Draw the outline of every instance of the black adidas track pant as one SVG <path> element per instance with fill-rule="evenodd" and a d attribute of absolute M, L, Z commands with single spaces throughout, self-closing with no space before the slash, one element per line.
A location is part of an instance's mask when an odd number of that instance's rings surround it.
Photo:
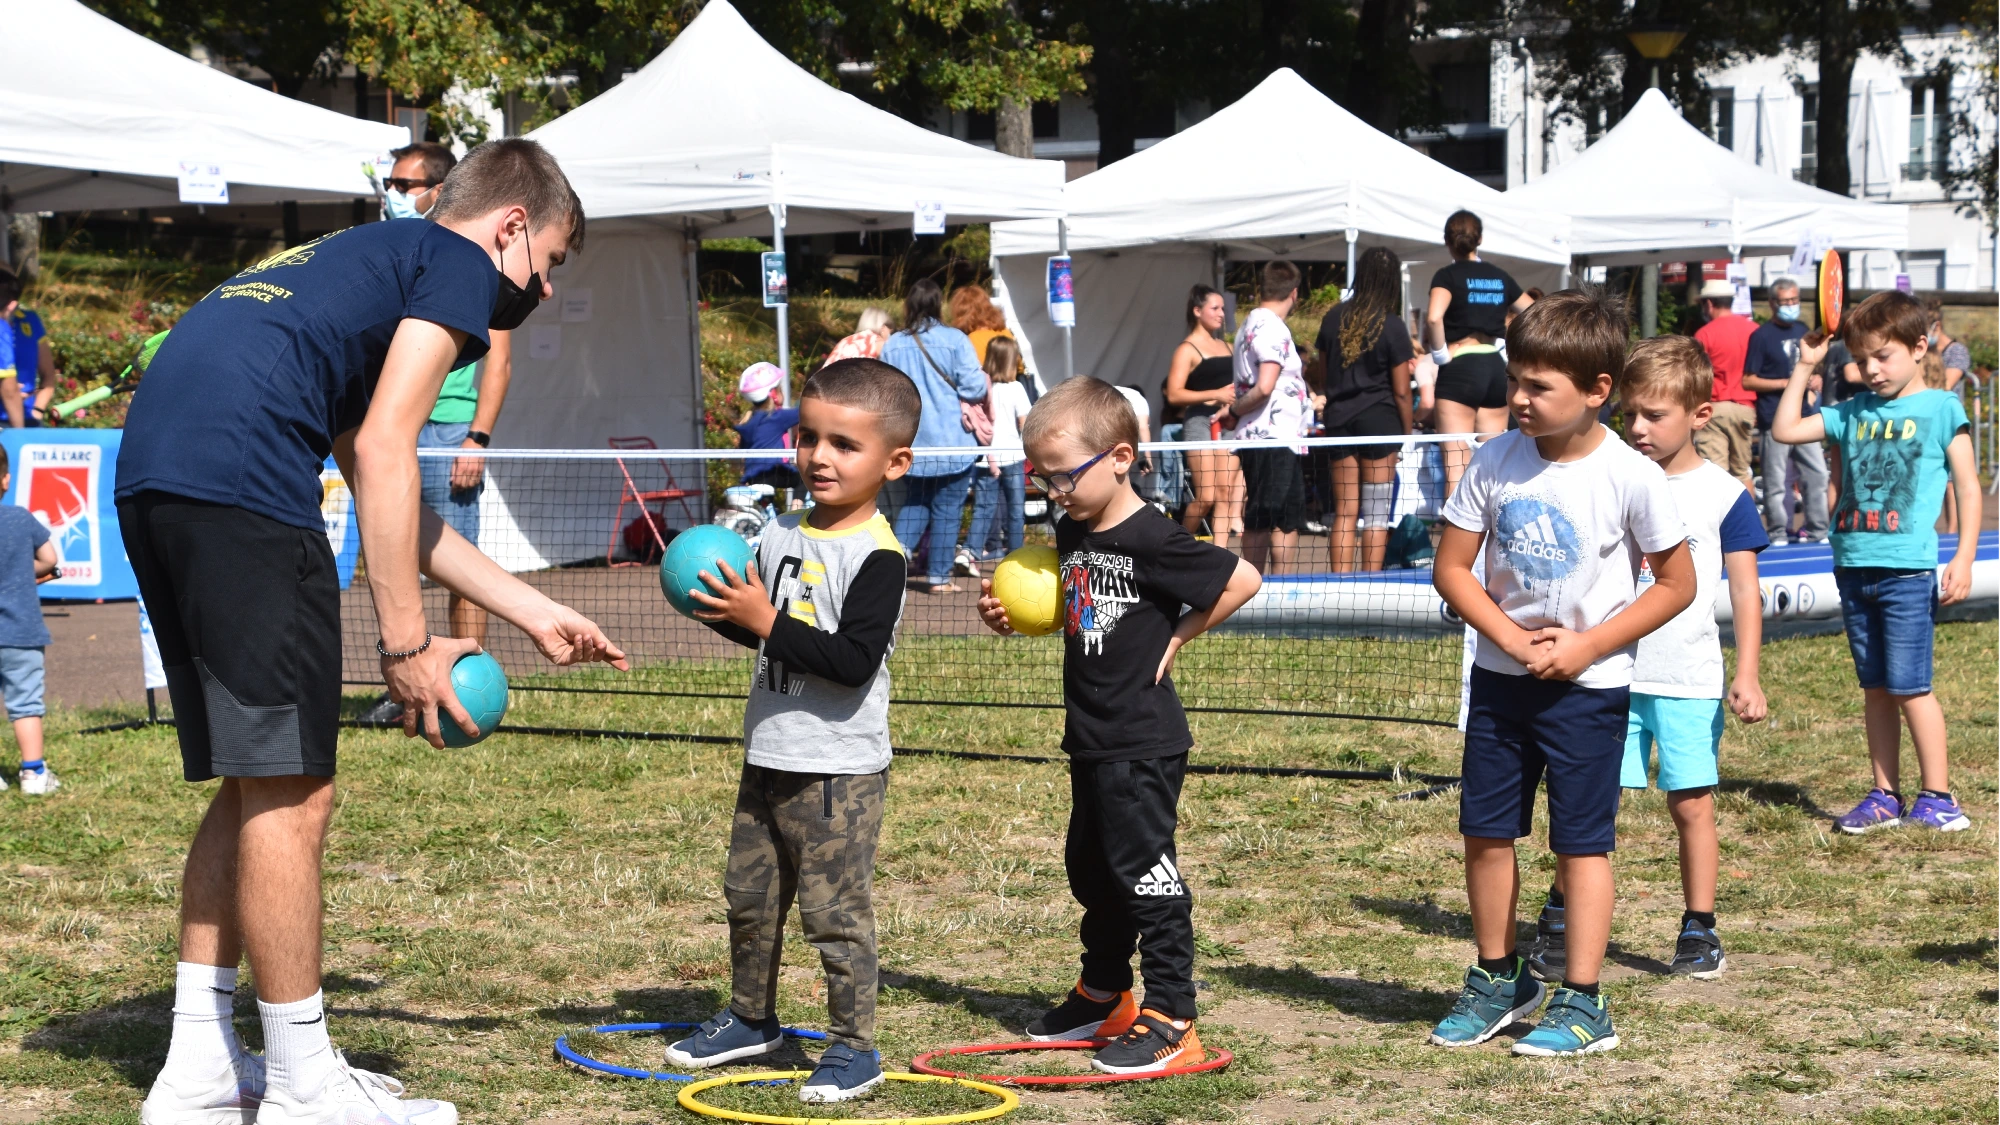
<path fill-rule="evenodd" d="M 1133 987 L 1131 956 L 1138 947 L 1144 984 L 1143 1005 L 1182 1020 L 1196 1017 L 1192 972 L 1194 947 L 1190 890 L 1180 873 L 1174 841 L 1178 804 L 1188 758 L 1185 754 L 1146 760 L 1097 763 L 1071 760 L 1072 811 L 1065 848 L 1065 863 L 1072 893 L 1085 912 L 1079 930 L 1083 947 L 1081 980 L 1095 990 L 1122 991 Z"/>

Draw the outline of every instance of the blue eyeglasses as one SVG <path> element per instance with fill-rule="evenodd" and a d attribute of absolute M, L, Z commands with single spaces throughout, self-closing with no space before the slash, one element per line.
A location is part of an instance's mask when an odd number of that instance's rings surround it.
<path fill-rule="evenodd" d="M 1061 494 L 1067 495 L 1073 492 L 1080 477 L 1115 449 L 1115 445 L 1086 460 L 1082 465 L 1072 470 L 1047 474 L 1037 473 L 1029 473 L 1030 478 L 1046 493 Z"/>

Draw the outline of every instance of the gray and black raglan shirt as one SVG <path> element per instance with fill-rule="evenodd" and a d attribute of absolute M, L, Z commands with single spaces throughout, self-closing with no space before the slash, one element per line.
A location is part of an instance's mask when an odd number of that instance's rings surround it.
<path fill-rule="evenodd" d="M 717 632 L 759 652 L 745 713 L 744 732 L 747 764 L 776 770 L 813 774 L 871 774 L 888 768 L 891 758 L 887 719 L 891 680 L 886 662 L 892 651 L 906 592 L 906 558 L 888 522 L 879 513 L 857 528 L 831 533 L 812 528 L 801 511 L 785 514 L 765 529 L 758 548 L 758 570 L 778 612 L 770 636 L 763 640 L 734 624 L 710 624 Z"/>

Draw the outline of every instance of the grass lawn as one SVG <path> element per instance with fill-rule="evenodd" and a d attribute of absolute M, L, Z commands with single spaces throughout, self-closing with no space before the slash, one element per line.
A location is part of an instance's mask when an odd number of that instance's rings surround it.
<path fill-rule="evenodd" d="M 1986 1121 L 1995 1120 L 1996 628 L 1988 623 L 1939 628 L 1938 684 L 1952 728 L 1956 788 L 1975 826 L 1949 837 L 1904 830 L 1849 840 L 1828 824 L 1866 788 L 1859 694 L 1840 638 L 1792 640 L 1766 650 L 1772 720 L 1725 736 L 1721 924 L 1732 969 L 1715 983 L 1664 977 L 1681 906 L 1671 824 L 1658 793 L 1630 798 L 1623 813 L 1613 957 L 1606 979 L 1623 1046 L 1573 1063 L 1512 1059 L 1507 1037 L 1452 1053 L 1422 1042 L 1451 1002 L 1471 952 L 1452 800 L 1392 802 L 1405 785 L 1231 776 L 1191 777 L 1182 806 L 1182 860 L 1195 890 L 1204 1040 L 1238 1055 L 1224 1073 L 1088 1091 L 1027 1091 L 1016 1119 L 1035 1121 L 1577 1121 L 1644 1124 L 1699 1120 Z M 440 753 L 382 733 L 349 732 L 327 860 L 327 987 L 334 1037 L 362 1065 L 402 1075 L 418 1095 L 454 1099 L 468 1122 L 689 1121 L 668 1085 L 590 1077 L 551 1061 L 554 1037 L 611 1021 L 701 1019 L 727 996 L 727 946 L 719 879 L 740 751 L 721 745 L 500 737 L 474 750 Z M 66 788 L 44 801 L 0 793 L 0 1122 L 129 1123 L 167 1048 L 179 865 L 208 789 L 179 783 L 172 732 L 70 733 L 103 715 L 56 715 L 50 749 Z M 1061 766 L 910 758 L 896 765 L 880 860 L 881 1047 L 893 1069 L 930 1047 L 1010 1038 L 1075 977 L 1075 916 L 1060 864 L 1067 781 Z M 1206 713 L 1195 717 L 1199 759 L 1456 771 L 1457 734 L 1431 727 Z M 892 717 L 898 745 L 1054 755 L 1059 712 L 902 707 Z M 592 718 L 608 726 L 727 734 L 740 720 L 739 702 L 524 695 L 515 722 Z M 816 958 L 792 930 L 781 1013 L 788 1024 L 824 1025 Z M 986 1103 L 966 1091 L 917 1086 L 864 1104 L 867 1115 L 954 1111 Z M 659 1066 L 659 1040 L 581 1036 L 579 1045 L 628 1064 Z M 714 1102 L 791 1113 L 782 1090 L 719 1091 Z M 1526 847 L 1523 883 L 1533 895 L 1553 869 L 1546 852 Z M 248 989 L 239 995 L 238 1028 L 253 1046 L 260 1040 Z M 1075 1059 L 1016 1058 L 994 1067 L 1065 1070 Z"/>

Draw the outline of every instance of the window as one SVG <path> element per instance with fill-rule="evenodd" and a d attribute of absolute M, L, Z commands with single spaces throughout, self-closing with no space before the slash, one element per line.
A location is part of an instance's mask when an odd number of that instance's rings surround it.
<path fill-rule="evenodd" d="M 1802 116 L 1800 136 L 1800 164 L 1795 177 L 1802 182 L 1815 183 L 1817 176 L 1817 133 L 1819 110 L 1819 95 L 1816 86 L 1801 88 Z"/>
<path fill-rule="evenodd" d="M 1941 250 L 1906 252 L 1903 259 L 1904 271 L 1910 276 L 1912 288 L 1918 291 L 1944 289 L 1945 271 L 1945 253 Z"/>
<path fill-rule="evenodd" d="M 1037 102 L 1032 105 L 1032 134 L 1035 139 L 1057 139 L 1060 135 L 1060 105 L 1056 102 Z"/>
<path fill-rule="evenodd" d="M 996 138 L 996 118 L 994 112 L 968 111 L 966 140 L 973 142 L 994 142 Z"/>
<path fill-rule="evenodd" d="M 1710 125 L 1708 131 L 1709 137 L 1723 148 L 1734 150 L 1734 118 L 1735 114 L 1734 91 L 1730 89 L 1710 89 L 1709 95 Z"/>
<path fill-rule="evenodd" d="M 1951 79 L 1948 73 L 1910 80 L 1909 160 L 1903 167 L 1903 179 L 1907 181 L 1936 181 L 1942 177 L 1949 150 L 1949 131 L 1947 125 Z"/>
<path fill-rule="evenodd" d="M 1598 103 L 1588 108 L 1585 115 L 1586 146 L 1594 144 L 1621 119 L 1618 107 L 1615 103 L 1609 105 Z"/>
<path fill-rule="evenodd" d="M 1490 63 L 1483 59 L 1475 62 L 1443 64 L 1433 68 L 1432 77 L 1437 86 L 1445 122 L 1488 124 L 1490 119 Z"/>

